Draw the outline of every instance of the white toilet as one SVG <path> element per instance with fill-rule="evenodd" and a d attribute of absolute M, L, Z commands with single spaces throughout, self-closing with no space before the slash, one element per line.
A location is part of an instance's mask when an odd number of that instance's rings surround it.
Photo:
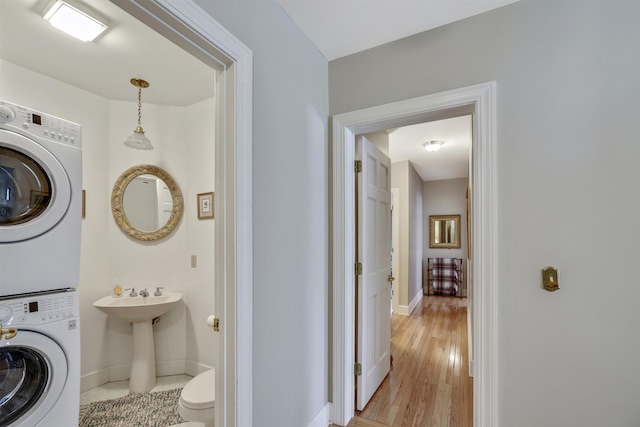
<path fill-rule="evenodd" d="M 215 416 L 215 369 L 211 369 L 200 374 L 189 381 L 182 390 L 178 406 L 178 412 L 185 420 L 204 423 L 204 427 L 213 427 Z"/>

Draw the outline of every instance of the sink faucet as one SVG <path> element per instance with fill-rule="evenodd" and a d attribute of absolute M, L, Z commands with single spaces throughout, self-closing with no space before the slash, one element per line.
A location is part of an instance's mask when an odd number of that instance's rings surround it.
<path fill-rule="evenodd" d="M 154 296 L 161 296 L 162 294 L 161 288 L 162 289 L 164 289 L 164 287 L 157 287 L 157 289 L 154 293 Z"/>
<path fill-rule="evenodd" d="M 144 290 L 140 291 L 140 296 L 144 297 L 148 297 L 149 295 L 149 294 L 146 288 Z"/>
<path fill-rule="evenodd" d="M 138 295 L 134 288 L 128 288 L 124 290 L 126 291 L 130 290 L 131 291 L 129 295 L 131 297 L 136 297 Z"/>

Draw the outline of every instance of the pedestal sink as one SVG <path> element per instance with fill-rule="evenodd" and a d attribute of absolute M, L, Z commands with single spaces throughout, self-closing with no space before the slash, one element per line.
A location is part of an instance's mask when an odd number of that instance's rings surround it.
<path fill-rule="evenodd" d="M 159 296 L 136 297 L 122 296 L 107 296 L 95 301 L 93 305 L 110 316 L 133 323 L 133 357 L 130 376 L 130 392 L 149 392 L 156 384 L 155 360 L 155 351 L 152 324 L 153 319 L 166 313 L 177 303 L 181 300 L 183 294 L 176 292 L 166 292 Z"/>

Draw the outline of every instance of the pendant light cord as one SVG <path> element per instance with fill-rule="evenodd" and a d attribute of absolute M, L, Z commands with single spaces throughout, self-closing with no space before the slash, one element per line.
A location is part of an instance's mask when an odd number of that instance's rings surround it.
<path fill-rule="evenodd" d="M 138 87 L 138 128 L 141 128 L 141 87 Z"/>

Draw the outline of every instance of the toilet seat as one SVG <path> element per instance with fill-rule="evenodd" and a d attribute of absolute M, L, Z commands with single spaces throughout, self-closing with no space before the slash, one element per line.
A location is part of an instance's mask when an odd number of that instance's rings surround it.
<path fill-rule="evenodd" d="M 200 374 L 195 377 L 186 384 L 181 393 L 180 404 L 185 408 L 193 410 L 200 410 L 215 409 L 215 369 L 211 369 Z"/>

